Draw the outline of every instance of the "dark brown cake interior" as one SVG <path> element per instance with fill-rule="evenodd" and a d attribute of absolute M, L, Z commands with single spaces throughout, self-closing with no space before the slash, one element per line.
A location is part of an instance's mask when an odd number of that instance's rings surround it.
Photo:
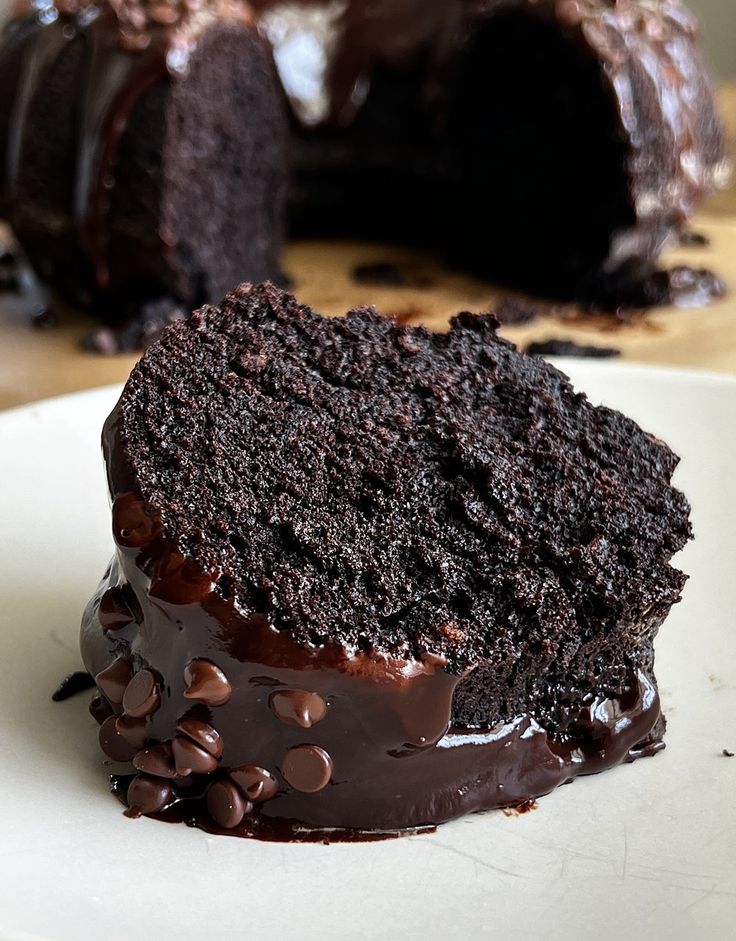
<path fill-rule="evenodd" d="M 447 336 L 398 325 L 366 309 L 342 319 L 323 319 L 271 285 L 239 289 L 218 308 L 207 307 L 171 328 L 135 369 L 120 407 L 120 434 L 131 473 L 181 549 L 217 578 L 218 591 L 247 612 L 261 612 L 303 644 L 337 643 L 411 657 L 427 652 L 447 656 L 450 673 L 477 666 L 456 692 L 454 725 L 486 725 L 528 711 L 556 727 L 570 720 L 564 705 L 590 693 L 626 691 L 635 667 L 651 668 L 653 635 L 683 587 L 684 577 L 668 561 L 690 536 L 687 501 L 669 482 L 677 460 L 670 450 L 619 413 L 591 406 L 552 365 L 523 355 L 496 334 L 494 318 L 460 314 Z"/>

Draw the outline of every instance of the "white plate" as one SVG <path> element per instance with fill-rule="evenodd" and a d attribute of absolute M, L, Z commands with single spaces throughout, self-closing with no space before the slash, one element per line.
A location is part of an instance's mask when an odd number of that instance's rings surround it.
<path fill-rule="evenodd" d="M 680 559 L 693 578 L 660 635 L 657 669 L 669 724 L 665 753 L 565 787 L 541 800 L 537 811 L 514 818 L 495 812 L 446 824 L 436 834 L 378 843 L 323 845 L 273 844 L 219 837 L 146 819 L 129 821 L 109 794 L 86 693 L 58 705 L 49 696 L 64 674 L 80 667 L 76 636 L 81 610 L 105 567 L 112 543 L 98 439 L 101 425 L 118 392 L 107 388 L 0 414 L 0 938 L 154 941 L 334 939 L 598 938 L 734 938 L 736 930 L 736 760 L 721 755 L 724 748 L 736 752 L 736 512 L 736 381 L 619 365 L 564 362 L 563 366 L 592 398 L 622 408 L 684 456 L 677 480 L 691 498 L 697 538 Z"/>

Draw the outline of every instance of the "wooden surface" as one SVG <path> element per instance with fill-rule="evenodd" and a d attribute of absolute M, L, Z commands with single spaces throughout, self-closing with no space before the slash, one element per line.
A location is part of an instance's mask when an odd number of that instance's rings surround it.
<path fill-rule="evenodd" d="M 681 248 L 665 257 L 666 264 L 682 263 L 713 268 L 731 287 L 726 298 L 702 310 L 658 309 L 631 323 L 615 325 L 611 318 L 570 319 L 573 310 L 554 309 L 530 326 L 503 329 L 504 335 L 522 345 L 532 339 L 571 338 L 578 342 L 619 347 L 627 360 L 736 373 L 736 186 L 710 200 L 691 228 L 712 240 L 708 248 Z M 312 242 L 290 245 L 284 263 L 300 298 L 324 314 L 339 314 L 354 306 L 373 304 L 383 312 L 444 330 L 448 317 L 463 309 L 483 311 L 504 293 L 484 282 L 445 270 L 432 257 L 386 246 L 345 243 Z M 125 380 L 137 356 L 106 357 L 83 352 L 78 344 L 93 322 L 70 314 L 56 327 L 38 331 L 30 326 L 27 306 L 9 295 L 0 295 L 0 409 L 41 398 Z M 415 286 L 392 288 L 357 284 L 350 274 L 356 265 L 387 261 L 395 263 L 416 282 Z M 736 145 L 736 85 L 720 90 L 722 109 L 732 145 Z"/>

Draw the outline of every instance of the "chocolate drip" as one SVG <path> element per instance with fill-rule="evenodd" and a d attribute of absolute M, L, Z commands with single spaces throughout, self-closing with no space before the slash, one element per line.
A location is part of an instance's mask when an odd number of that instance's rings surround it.
<path fill-rule="evenodd" d="M 77 172 L 74 195 L 74 220 L 80 231 L 82 243 L 93 265 L 98 287 L 104 290 L 109 286 L 106 215 L 109 205 L 109 184 L 117 150 L 131 112 L 142 95 L 166 75 L 166 50 L 168 42 L 161 33 L 141 52 L 129 52 L 120 47 L 117 22 L 112 11 L 105 11 L 90 22 L 87 32 L 91 46 L 79 138 Z"/>
<path fill-rule="evenodd" d="M 702 60 L 695 44 L 698 30 L 696 18 L 677 0 L 665 0 L 660 4 L 632 3 L 629 9 L 618 3 L 607 8 L 597 0 L 556 0 L 554 7 L 556 18 L 571 30 L 579 32 L 604 63 L 608 80 L 615 91 L 621 123 L 630 139 L 629 171 L 633 182 L 634 206 L 638 220 L 652 229 L 657 251 L 663 246 L 668 225 L 683 226 L 705 195 L 726 183 L 731 167 L 723 155 L 723 140 L 719 129 L 702 109 L 705 94 L 713 94 L 703 70 Z M 651 154 L 647 160 L 648 128 L 643 126 L 641 111 L 636 108 L 635 75 L 653 105 L 664 133 L 660 138 L 666 151 L 669 180 L 663 186 L 662 167 L 652 166 Z M 612 258 L 616 264 L 632 254 L 631 233 L 617 234 L 613 241 Z"/>
<path fill-rule="evenodd" d="M 618 218 L 613 222 L 593 271 L 576 273 L 575 300 L 587 301 L 588 275 L 595 274 L 594 292 L 603 278 L 612 276 L 631 261 L 656 258 L 674 232 L 682 227 L 704 196 L 728 182 L 730 167 L 709 81 L 697 43 L 697 22 L 679 0 L 610 2 L 595 0 L 412 0 L 371 3 L 349 0 L 342 7 L 320 0 L 285 3 L 280 0 L 252 0 L 261 13 L 260 27 L 274 44 L 276 61 L 296 118 L 306 126 L 323 125 L 317 135 L 304 134 L 306 179 L 313 164 L 329 159 L 329 151 L 319 152 L 319 134 L 350 144 L 349 131 L 339 138 L 335 127 L 359 123 L 362 111 L 371 111 L 371 92 L 386 96 L 378 86 L 382 73 L 388 71 L 389 82 L 400 83 L 407 74 L 415 77 L 415 110 L 432 115 L 428 123 L 434 130 L 420 146 L 422 159 L 444 161 L 442 137 L 458 106 L 453 90 L 456 75 L 472 56 L 483 54 L 476 46 L 478 39 L 506 16 L 523 17 L 530 27 L 544 23 L 551 27 L 550 35 L 563 38 L 572 55 L 599 65 L 600 107 L 611 111 L 610 146 L 621 140 L 626 179 Z M 472 88 L 481 103 L 472 119 L 483 122 L 482 101 L 505 93 L 491 85 Z M 304 48 L 320 48 L 321 71 L 311 70 Z M 487 258 L 477 266 L 482 274 L 500 275 L 508 283 L 509 272 L 495 269 Z M 624 292 L 613 299 L 614 306 L 629 306 Z M 698 294 L 698 302 L 705 305 L 711 296 L 707 290 Z"/>
<path fill-rule="evenodd" d="M 37 24 L 38 34 L 35 42 L 24 64 L 23 73 L 14 104 L 13 112 L 10 120 L 6 158 L 6 178 L 5 182 L 6 200 L 10 201 L 16 197 L 17 182 L 22 156 L 23 143 L 30 106 L 37 94 L 41 91 L 46 71 L 52 65 L 73 36 L 74 32 L 68 32 L 57 18 L 47 25 Z"/>

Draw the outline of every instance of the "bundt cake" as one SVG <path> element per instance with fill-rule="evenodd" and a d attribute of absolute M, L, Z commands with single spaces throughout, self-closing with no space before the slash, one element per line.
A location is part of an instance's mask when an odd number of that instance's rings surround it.
<path fill-rule="evenodd" d="M 664 732 L 653 669 L 653 639 L 686 581 L 669 560 L 690 538 L 688 501 L 669 483 L 678 460 L 666 445 L 617 412 L 591 405 L 558 370 L 498 337 L 494 317 L 459 314 L 447 335 L 401 325 L 366 308 L 325 320 L 273 285 L 244 286 L 167 329 L 135 368 L 102 434 L 117 550 L 83 617 L 83 660 L 100 692 L 93 705 L 104 753 L 130 765 L 114 782 L 133 815 L 157 813 L 237 834 L 302 836 L 313 830 L 385 831 L 434 825 L 470 811 L 523 804 L 570 780 L 659 750 Z"/>
<path fill-rule="evenodd" d="M 680 232 L 703 196 L 727 178 L 723 136 L 692 16 L 678 0 L 367 0 L 282 2 L 263 0 L 38 0 L 21 4 L 0 48 L 0 146 L 5 155 L 2 205 L 26 254 L 45 282 L 73 299 L 88 301 L 108 320 L 123 307 L 172 297 L 187 310 L 204 301 L 215 301 L 236 282 L 277 276 L 285 193 L 285 165 L 290 161 L 289 213 L 295 235 L 369 237 L 432 246 L 458 266 L 531 291 L 605 307 L 653 305 L 677 297 L 702 300 L 723 290 L 718 280 L 698 272 L 698 285 L 654 274 L 654 264 L 666 242 Z"/>

